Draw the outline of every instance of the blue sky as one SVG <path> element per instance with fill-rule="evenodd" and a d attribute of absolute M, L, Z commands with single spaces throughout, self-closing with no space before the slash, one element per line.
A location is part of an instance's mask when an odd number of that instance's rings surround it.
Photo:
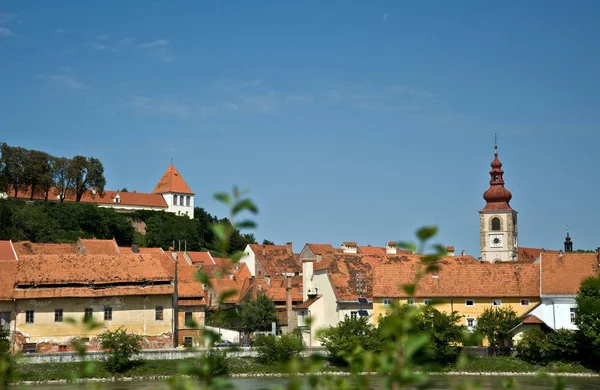
<path fill-rule="evenodd" d="M 261 211 L 255 236 L 281 243 L 292 240 L 297 251 L 305 242 L 341 244 L 342 240 L 381 246 L 388 240 L 410 239 L 419 225 L 438 224 L 440 242 L 479 256 L 479 210 L 485 205 L 482 196 L 488 185 L 494 133 L 498 133 L 500 158 L 504 164 L 506 187 L 514 194 L 511 204 L 519 213 L 520 245 L 559 249 L 569 224 L 576 248 L 592 249 L 600 245 L 596 223 L 600 219 L 598 157 L 600 110 L 600 49 L 600 2 L 534 1 L 483 2 L 479 1 L 212 1 L 61 1 L 5 1 L 0 4 L 0 141 L 66 156 L 79 154 L 99 157 L 104 162 L 108 187 L 150 192 L 173 157 L 174 163 L 195 193 L 197 204 L 222 217 L 226 211 L 212 199 L 212 194 L 236 185 L 250 190 Z"/>

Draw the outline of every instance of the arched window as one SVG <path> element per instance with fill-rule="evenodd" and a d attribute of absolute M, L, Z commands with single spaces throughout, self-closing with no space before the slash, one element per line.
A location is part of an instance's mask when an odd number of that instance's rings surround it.
<path fill-rule="evenodd" d="M 191 202 L 190 197 L 191 196 L 187 196 L 186 199 L 186 206 L 190 206 L 190 200 Z"/>
<path fill-rule="evenodd" d="M 499 218 L 495 217 L 491 220 L 491 227 L 492 231 L 497 231 L 501 230 L 501 223 Z"/>
<path fill-rule="evenodd" d="M 179 196 L 175 195 L 173 197 L 173 205 L 177 205 L 178 203 L 177 204 L 178 197 Z"/>

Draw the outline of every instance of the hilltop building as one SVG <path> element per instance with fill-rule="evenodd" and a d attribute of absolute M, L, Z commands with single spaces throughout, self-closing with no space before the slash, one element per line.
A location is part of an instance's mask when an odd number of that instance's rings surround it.
<path fill-rule="evenodd" d="M 82 203 L 93 203 L 100 207 L 112 208 L 118 211 L 127 212 L 142 210 L 164 211 L 187 216 L 193 219 L 194 211 L 194 194 L 176 168 L 171 163 L 152 192 L 148 193 L 106 190 L 101 193 L 94 189 L 86 191 L 81 198 Z M 49 200 L 58 201 L 75 202 L 75 194 L 69 193 L 62 193 L 54 186 L 51 190 Z M 26 187 L 18 191 L 17 198 L 27 200 L 31 199 L 31 194 Z M 44 200 L 44 196 L 40 194 L 34 194 L 33 200 Z M 0 198 L 11 197 L 10 193 L 0 193 Z"/>

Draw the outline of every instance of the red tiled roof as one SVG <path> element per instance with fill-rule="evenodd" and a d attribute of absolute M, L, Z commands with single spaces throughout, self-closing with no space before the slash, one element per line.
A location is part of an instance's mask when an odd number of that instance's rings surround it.
<path fill-rule="evenodd" d="M 282 245 L 271 245 L 249 244 L 250 248 L 255 255 L 256 259 L 263 267 L 266 273 L 273 278 L 284 273 L 292 272 L 295 273 L 301 273 L 302 267 L 298 254 L 289 253 L 288 246 Z"/>
<path fill-rule="evenodd" d="M 541 248 L 534 248 L 518 247 L 518 261 L 534 261 L 538 259 L 541 253 L 552 253 L 557 254 L 560 252 L 557 250 L 548 250 Z"/>
<path fill-rule="evenodd" d="M 110 240 L 104 239 L 81 239 L 81 237 L 78 241 L 78 245 L 80 245 L 84 252 L 83 253 L 90 255 L 96 254 L 101 255 L 116 255 L 120 253 L 118 245 L 114 239 Z"/>
<path fill-rule="evenodd" d="M 367 246 L 358 246 L 358 252 L 364 254 L 374 254 L 385 255 L 386 253 L 386 248 Z"/>
<path fill-rule="evenodd" d="M 79 287 L 28 288 L 16 288 L 13 296 L 17 299 L 52 298 L 81 297 L 112 297 L 138 295 L 169 295 L 173 293 L 173 284 L 164 284 L 166 285 L 133 286 L 124 286 L 101 288 Z"/>
<path fill-rule="evenodd" d="M 203 297 L 202 299 L 180 299 L 178 303 L 180 307 L 181 306 L 205 306 L 206 304 L 206 302 Z"/>
<path fill-rule="evenodd" d="M 197 263 L 201 263 L 205 265 L 215 264 L 215 262 L 213 258 L 209 252 L 193 252 L 189 251 L 187 252 L 186 252 L 192 262 L 192 263 L 196 264 Z"/>
<path fill-rule="evenodd" d="M 286 287 L 281 286 L 286 283 L 284 278 L 278 280 L 271 280 L 269 285 L 265 279 L 255 279 L 247 293 L 251 293 L 254 298 L 259 292 L 265 293 L 273 302 L 286 302 L 287 292 Z M 301 287 L 296 286 L 291 289 L 293 302 L 302 302 L 303 299 Z"/>
<path fill-rule="evenodd" d="M 170 165 L 152 192 L 153 194 L 172 193 L 189 194 L 193 195 L 194 194 L 188 186 L 173 164 Z"/>
<path fill-rule="evenodd" d="M 439 269 L 436 276 L 429 274 L 419 281 L 415 294 L 418 297 L 528 297 L 539 296 L 539 265 L 535 264 L 515 263 L 503 263 L 493 264 L 485 262 L 479 262 L 471 257 L 447 257 L 438 261 Z M 414 257 L 408 261 L 395 264 L 382 264 L 375 268 L 374 297 L 408 297 L 406 293 L 400 286 L 414 283 L 416 274 L 424 269 L 418 257 Z"/>
<path fill-rule="evenodd" d="M 13 244 L 18 256 L 27 255 L 54 255 L 77 254 L 79 253 L 75 244 L 64 244 L 42 243 L 33 243 L 28 241 L 14 242 Z"/>
<path fill-rule="evenodd" d="M 149 248 L 139 247 L 138 249 L 138 253 L 147 254 L 155 253 L 156 254 L 163 254 L 164 252 L 162 248 L 158 247 L 153 247 Z M 120 253 L 127 254 L 132 254 L 134 253 L 131 247 L 119 247 L 119 249 Z"/>
<path fill-rule="evenodd" d="M 579 290 L 582 281 L 589 277 L 598 275 L 598 255 L 595 253 L 564 253 L 562 257 L 558 254 L 544 254 L 541 261 L 542 273 L 542 294 L 549 294 L 547 295 L 560 294 L 575 295 Z"/>
<path fill-rule="evenodd" d="M 530 314 L 530 315 L 525 316 L 522 320 L 522 323 L 527 324 L 544 324 L 544 321 L 535 316 Z"/>
<path fill-rule="evenodd" d="M 181 298 L 201 298 L 205 296 L 204 290 L 200 281 L 196 280 L 196 276 L 198 269 L 196 265 L 190 265 L 180 257 L 180 261 L 178 263 L 178 296 Z"/>
<path fill-rule="evenodd" d="M 298 305 L 293 308 L 296 309 L 306 309 L 308 308 L 315 302 L 322 297 L 320 296 L 315 296 L 310 298 Z"/>
<path fill-rule="evenodd" d="M 18 264 L 16 260 L 2 260 L 0 263 L 0 301 L 9 301 L 13 299 L 13 295 L 15 282 L 18 269 Z"/>
<path fill-rule="evenodd" d="M 306 244 L 306 245 L 315 255 L 319 254 L 324 255 L 330 253 L 334 253 L 338 252 L 341 253 L 344 251 L 340 248 L 335 248 L 330 244 Z"/>
<path fill-rule="evenodd" d="M 106 190 L 101 194 L 99 193 L 94 194 L 88 190 L 82 195 L 81 202 L 84 203 L 107 204 L 115 205 L 114 197 L 119 194 L 120 200 L 119 205 L 124 206 L 137 206 L 163 208 L 167 209 L 168 205 L 160 193 L 155 193 L 125 192 Z M 51 187 L 48 200 L 57 202 L 59 193 L 57 187 Z M 19 190 L 17 198 L 26 199 L 30 199 L 30 192 L 26 190 Z M 65 201 L 69 202 L 73 202 L 77 199 L 74 193 L 68 192 L 65 197 Z M 38 194 L 34 194 L 34 200 L 44 200 L 45 196 Z M 14 195 L 14 192 L 9 192 L 9 196 Z"/>
<path fill-rule="evenodd" d="M 3 260 L 16 260 L 16 252 L 13 246 L 11 241 L 0 241 L 0 261 Z"/>
<path fill-rule="evenodd" d="M 174 274 L 174 262 L 165 254 L 132 254 L 110 255 L 77 255 L 67 254 L 65 255 L 24 255 L 19 257 L 19 271 L 17 277 L 17 283 L 22 285 L 73 284 L 104 284 L 149 281 L 172 281 Z"/>

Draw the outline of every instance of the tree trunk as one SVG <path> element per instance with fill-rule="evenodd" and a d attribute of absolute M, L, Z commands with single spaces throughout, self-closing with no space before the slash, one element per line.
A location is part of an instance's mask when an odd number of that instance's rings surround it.
<path fill-rule="evenodd" d="M 45 197 L 44 201 L 46 202 L 48 201 L 50 189 L 48 187 L 45 192 Z"/>
<path fill-rule="evenodd" d="M 30 200 L 33 201 L 34 199 L 35 187 L 37 186 L 34 184 L 32 184 L 31 189 Z"/>

